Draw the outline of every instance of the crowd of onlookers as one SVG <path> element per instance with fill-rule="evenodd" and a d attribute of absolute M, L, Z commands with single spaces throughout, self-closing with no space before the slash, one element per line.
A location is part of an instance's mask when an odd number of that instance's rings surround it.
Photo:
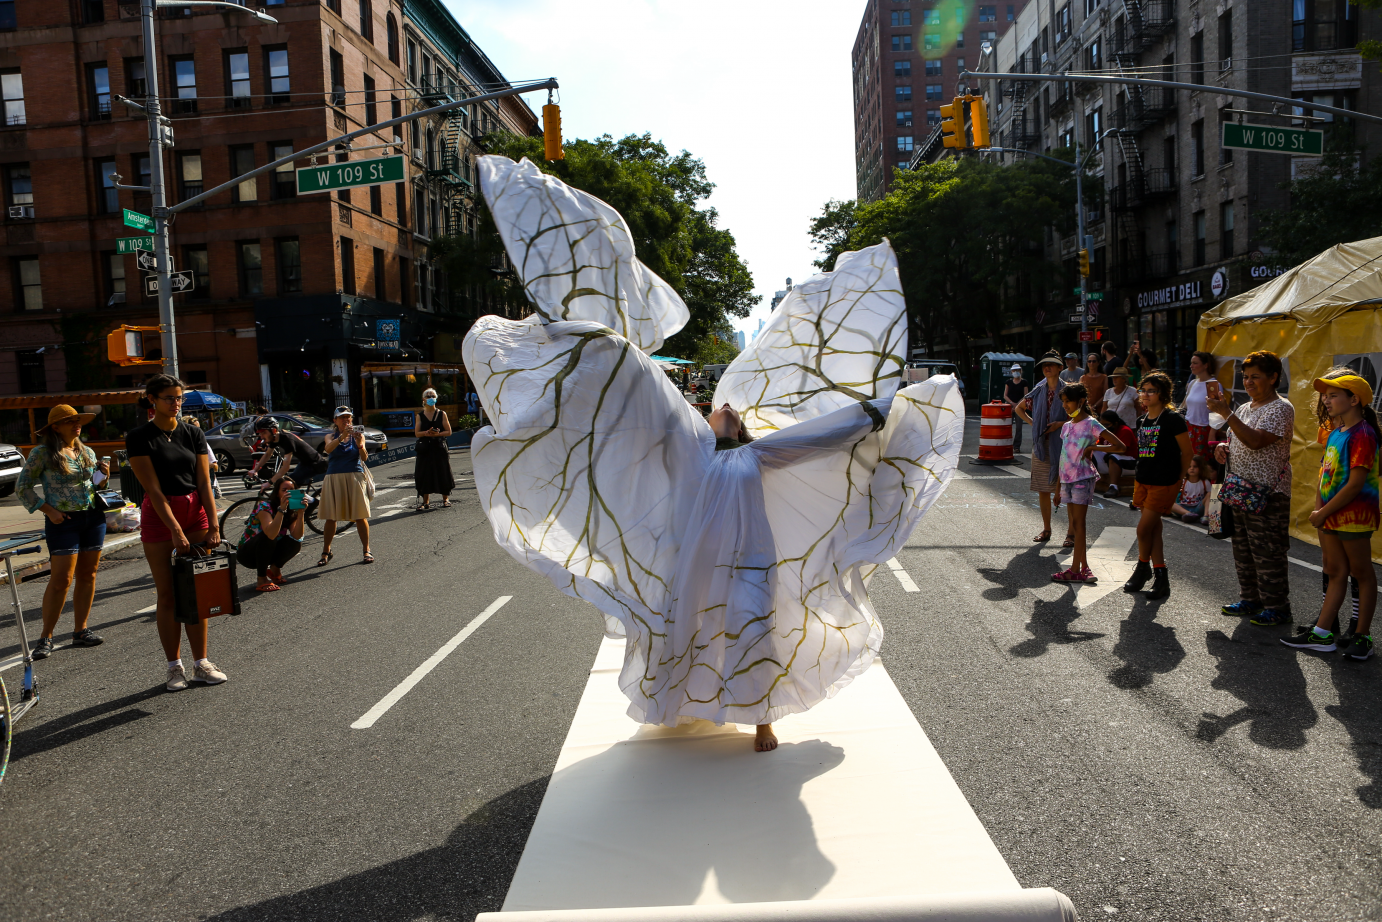
<path fill-rule="evenodd" d="M 1235 404 L 1216 379 L 1216 358 L 1208 352 L 1194 352 L 1180 407 L 1173 401 L 1174 381 L 1159 367 L 1156 354 L 1135 342 L 1124 360 L 1112 342 L 1088 356 L 1050 352 L 1036 362 L 1041 379 L 1028 389 L 1017 364 L 1003 393 L 1014 412 L 1014 449 L 1021 450 L 1022 423 L 1032 426 L 1030 487 L 1038 494 L 1043 526 L 1033 541 L 1051 540 L 1053 512 L 1067 506 L 1067 531 L 1063 546 L 1072 549 L 1071 565 L 1051 577 L 1062 584 L 1095 581 L 1087 559 L 1085 524 L 1087 508 L 1101 481 L 1105 498 L 1120 497 L 1125 473 L 1134 476 L 1129 506 L 1138 513 L 1138 561 L 1123 590 L 1159 601 L 1172 591 L 1164 555 L 1163 516 L 1174 515 L 1188 523 L 1204 523 L 1211 536 L 1230 539 L 1241 598 L 1222 610 L 1262 627 L 1292 625 L 1288 577 L 1290 506 L 1293 474 L 1289 457 L 1296 410 L 1278 391 L 1284 370 L 1280 357 L 1269 351 L 1254 352 L 1241 361 L 1237 374 L 1248 399 Z M 1336 367 L 1312 383 L 1318 393 L 1319 441 L 1325 447 L 1310 524 L 1318 530 L 1323 555 L 1324 597 L 1318 620 L 1282 642 L 1295 648 L 1329 652 L 1338 649 L 1354 659 L 1368 659 L 1374 650 L 1370 633 L 1377 583 L 1371 560 L 1371 536 L 1378 526 L 1378 427 L 1370 384 L 1347 367 Z M 1351 585 L 1353 615 L 1344 627 L 1337 616 Z"/>

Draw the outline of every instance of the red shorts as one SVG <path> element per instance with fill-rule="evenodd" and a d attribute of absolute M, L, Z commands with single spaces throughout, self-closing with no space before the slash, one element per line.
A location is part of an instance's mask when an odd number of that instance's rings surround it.
<path fill-rule="evenodd" d="M 170 496 L 166 498 L 175 519 L 186 537 L 194 532 L 209 529 L 209 521 L 198 491 L 180 496 Z M 153 508 L 146 494 L 141 506 L 141 542 L 148 543 L 172 542 L 173 537 L 163 520 Z"/>

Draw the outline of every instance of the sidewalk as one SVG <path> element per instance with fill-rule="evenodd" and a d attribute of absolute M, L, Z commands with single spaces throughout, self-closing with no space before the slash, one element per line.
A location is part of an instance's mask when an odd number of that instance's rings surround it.
<path fill-rule="evenodd" d="M 20 498 L 15 494 L 0 500 L 0 538 L 13 537 L 30 533 L 39 533 L 36 542 L 42 549 L 38 555 L 31 555 L 15 559 L 15 570 L 17 577 L 21 580 L 45 574 L 49 569 L 49 561 L 46 544 L 43 540 L 44 516 L 37 512 L 32 514 L 25 512 Z M 107 532 L 104 544 L 105 552 L 140 540 L 140 533 L 117 533 Z M 7 585 L 7 579 L 0 565 L 0 585 Z"/>

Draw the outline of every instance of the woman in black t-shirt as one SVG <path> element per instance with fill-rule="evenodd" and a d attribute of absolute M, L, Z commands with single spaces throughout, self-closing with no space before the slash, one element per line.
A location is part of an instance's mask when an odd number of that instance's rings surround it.
<path fill-rule="evenodd" d="M 127 434 L 126 445 L 130 465 L 146 493 L 141 507 L 141 540 L 156 589 L 156 617 L 159 635 L 168 662 L 167 689 L 173 692 L 187 687 L 188 680 L 180 656 L 181 637 L 184 628 L 195 662 L 192 680 L 212 685 L 226 681 L 226 675 L 207 658 L 208 632 L 206 620 L 181 626 L 175 618 L 172 554 L 188 552 L 193 543 L 215 547 L 221 543 L 212 488 L 205 436 L 200 429 L 179 421 L 184 385 L 175 377 L 159 374 L 146 383 L 146 393 L 155 408 L 153 420 Z"/>
<path fill-rule="evenodd" d="M 1149 578 L 1153 578 L 1153 587 L 1144 597 L 1153 601 L 1169 596 L 1169 582 L 1164 558 L 1162 516 L 1170 512 L 1193 456 L 1188 426 L 1172 406 L 1172 381 L 1164 372 L 1152 371 L 1142 378 L 1138 388 L 1146 412 L 1137 421 L 1137 460 L 1133 505 L 1141 509 L 1137 528 L 1139 560 L 1133 574 L 1123 588 L 1127 592 L 1141 591 Z"/>

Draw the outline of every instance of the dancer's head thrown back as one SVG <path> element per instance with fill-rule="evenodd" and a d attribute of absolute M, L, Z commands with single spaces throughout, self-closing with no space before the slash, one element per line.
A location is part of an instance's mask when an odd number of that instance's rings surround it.
<path fill-rule="evenodd" d="M 707 421 L 717 438 L 733 438 L 745 443 L 754 441 L 744 426 L 739 413 L 727 403 L 711 412 Z"/>

